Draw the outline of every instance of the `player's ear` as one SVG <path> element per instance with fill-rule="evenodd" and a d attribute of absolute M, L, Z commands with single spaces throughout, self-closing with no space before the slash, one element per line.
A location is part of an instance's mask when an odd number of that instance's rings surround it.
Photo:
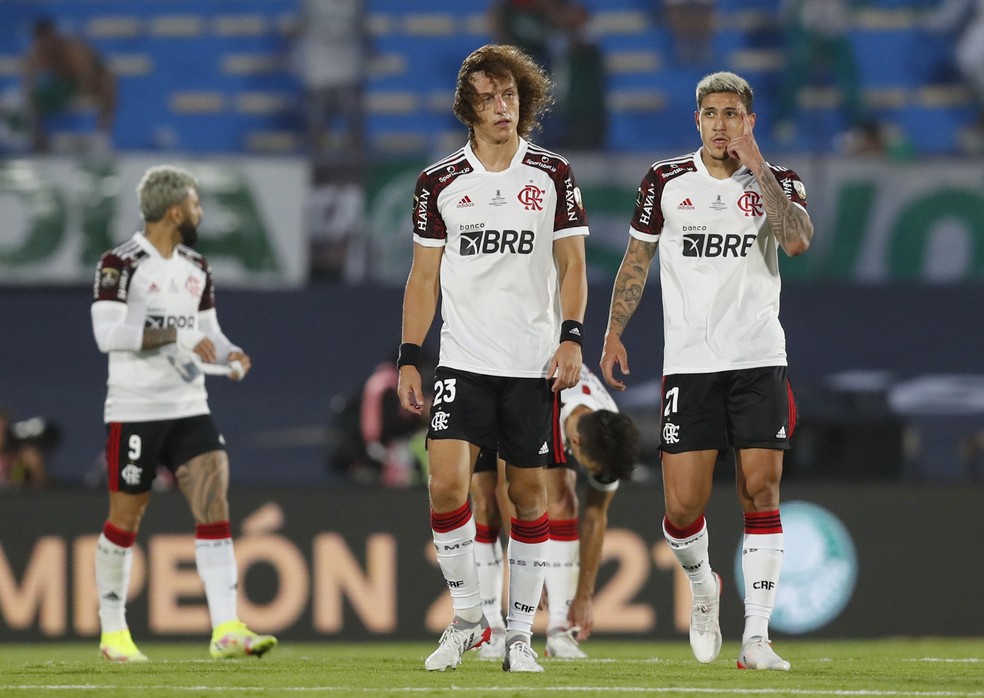
<path fill-rule="evenodd" d="M 174 204 L 167 209 L 165 216 L 169 223 L 176 225 L 181 224 L 183 213 L 180 206 L 176 204 Z"/>

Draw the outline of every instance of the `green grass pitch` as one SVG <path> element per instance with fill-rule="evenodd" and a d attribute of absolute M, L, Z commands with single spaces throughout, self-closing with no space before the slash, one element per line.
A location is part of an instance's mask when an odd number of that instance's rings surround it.
<path fill-rule="evenodd" d="M 498 663 L 482 662 L 471 651 L 457 671 L 426 672 L 422 661 L 435 645 L 428 643 L 283 643 L 262 659 L 209 660 L 206 642 L 191 644 L 139 643 L 151 662 L 138 665 L 113 665 L 100 660 L 96 643 L 0 644 L 0 696 L 43 698 L 125 698 L 259 696 L 459 696 L 515 698 L 619 696 L 861 696 L 984 697 L 984 638 L 950 639 L 926 638 L 822 642 L 784 639 L 774 643 L 778 653 L 793 664 L 790 672 L 757 672 L 736 670 L 737 643 L 725 643 L 720 659 L 707 666 L 693 661 L 686 638 L 672 644 L 593 639 L 582 646 L 591 655 L 587 661 L 541 660 L 547 670 L 541 674 L 505 674 Z"/>

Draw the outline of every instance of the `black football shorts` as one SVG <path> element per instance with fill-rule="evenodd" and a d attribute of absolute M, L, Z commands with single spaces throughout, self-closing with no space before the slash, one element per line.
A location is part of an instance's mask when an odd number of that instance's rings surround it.
<path fill-rule="evenodd" d="M 159 465 L 163 465 L 172 471 L 193 458 L 207 452 L 225 449 L 225 443 L 210 414 L 204 414 L 179 419 L 139 422 L 112 422 L 107 424 L 106 454 L 109 490 L 130 493 L 142 493 L 150 490 Z"/>
<path fill-rule="evenodd" d="M 795 397 L 784 365 L 700 374 L 676 374 L 663 376 L 660 450 L 670 453 L 735 448 L 750 448 L 787 449 L 796 424 L 796 410 Z"/>
<path fill-rule="evenodd" d="M 498 453 L 507 463 L 520 467 L 536 467 L 548 465 L 553 458 L 553 439 L 559 439 L 558 417 L 560 397 L 552 391 L 548 379 L 490 376 L 441 367 L 435 370 L 433 399 L 428 432 L 428 439 L 459 439 Z"/>

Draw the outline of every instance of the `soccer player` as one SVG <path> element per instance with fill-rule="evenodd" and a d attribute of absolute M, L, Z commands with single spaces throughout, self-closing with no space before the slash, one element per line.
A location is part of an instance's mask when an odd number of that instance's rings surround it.
<path fill-rule="evenodd" d="M 745 591 L 745 622 L 738 668 L 788 670 L 790 665 L 771 649 L 768 626 L 774 604 L 784 548 L 778 498 L 783 456 L 796 423 L 795 403 L 787 374 L 785 339 L 779 320 L 780 285 L 778 247 L 793 257 L 808 250 L 814 228 L 806 211 L 806 189 L 795 172 L 766 162 L 756 141 L 752 89 L 743 78 L 725 71 L 706 76 L 697 84 L 695 123 L 703 144 L 697 152 L 654 163 L 643 178 L 629 231 L 629 244 L 615 281 L 601 365 L 606 383 L 620 391 L 626 385 L 612 374 L 616 364 L 626 376 L 630 370 L 622 335 L 643 294 L 650 264 L 658 245 L 664 326 L 661 451 L 665 503 L 664 536 L 689 578 L 693 597 L 689 642 L 698 662 L 714 662 L 722 642 L 719 624 L 720 578 L 710 567 L 704 510 L 711 494 L 714 465 L 720 449 L 735 450 L 737 493 L 745 517 L 742 562 Z"/>
<path fill-rule="evenodd" d="M 622 414 L 601 381 L 583 365 L 579 382 L 562 392 L 560 418 L 562 449 L 555 455 L 547 473 L 549 530 L 548 561 L 545 583 L 548 617 L 546 656 L 555 658 L 581 659 L 587 656 L 577 644 L 590 636 L 594 624 L 593 597 L 607 523 L 607 512 L 621 479 L 629 476 L 638 458 L 639 433 L 630 419 Z M 475 549 L 483 607 L 493 632 L 489 642 L 478 649 L 481 659 L 501 659 L 505 653 L 504 626 L 501 610 L 502 570 L 502 552 L 499 538 L 501 517 L 497 495 L 499 476 L 494 451 L 482 450 L 472 480 L 472 504 L 475 511 L 477 535 Z M 578 521 L 579 504 L 576 486 L 577 464 L 585 468 L 588 485 L 581 528 Z"/>
<path fill-rule="evenodd" d="M 224 335 L 217 320 L 212 277 L 205 259 L 193 250 L 203 213 L 195 179 L 186 171 L 165 165 L 147 169 L 137 189 L 144 230 L 102 256 L 95 273 L 91 315 L 96 344 L 109 358 L 108 392 L 103 413 L 108 435 L 106 447 L 109 490 L 109 515 L 96 546 L 96 571 L 101 629 L 100 651 L 108 661 L 147 662 L 133 641 L 124 616 L 132 562 L 132 550 L 159 463 L 172 471 L 195 520 L 195 560 L 204 588 L 213 629 L 209 654 L 217 658 L 264 654 L 277 643 L 275 637 L 253 633 L 237 616 L 237 575 L 227 497 L 229 466 L 224 440 L 210 415 L 202 365 L 227 364 L 232 380 L 241 380 L 251 367 L 250 357 Z"/>
<path fill-rule="evenodd" d="M 417 362 L 441 295 L 443 323 L 428 434 L 430 519 L 438 561 L 451 593 L 455 615 L 424 667 L 431 671 L 457 667 L 464 651 L 487 640 L 491 632 L 482 610 L 474 548 L 476 529 L 468 499 L 470 479 L 480 447 L 497 451 L 507 463 L 508 495 L 515 512 L 511 521 L 509 606 L 504 671 L 539 672 L 543 669 L 530 645 L 533 617 L 542 591 L 548 534 L 546 471 L 556 434 L 559 392 L 577 383 L 582 360 L 581 345 L 587 293 L 584 242 L 588 224 L 571 168 L 566 159 L 526 141 L 550 99 L 550 79 L 526 54 L 512 46 L 486 45 L 469 54 L 459 70 L 453 112 L 469 129 L 469 140 L 462 148 L 425 169 L 418 178 L 413 204 L 414 256 L 404 296 L 398 394 L 405 409 L 422 414 L 424 400 Z"/>

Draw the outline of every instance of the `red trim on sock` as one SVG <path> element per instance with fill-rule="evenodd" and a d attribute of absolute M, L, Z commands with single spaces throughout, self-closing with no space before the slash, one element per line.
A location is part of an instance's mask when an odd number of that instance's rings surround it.
<path fill-rule="evenodd" d="M 455 510 L 445 513 L 438 513 L 431 509 L 431 527 L 433 531 L 440 533 L 444 533 L 452 531 L 465 525 L 471 517 L 470 505 L 467 501 L 462 506 Z"/>
<path fill-rule="evenodd" d="M 196 524 L 195 531 L 195 539 L 219 540 L 232 537 L 230 524 L 229 521 L 223 521 L 210 524 Z"/>
<path fill-rule="evenodd" d="M 540 517 L 533 521 L 521 521 L 515 518 L 511 518 L 511 530 L 510 535 L 512 539 L 518 542 L 533 544 L 542 543 L 548 540 L 550 528 L 547 514 L 545 511 Z"/>
<path fill-rule="evenodd" d="M 109 541 L 118 546 L 125 548 L 130 548 L 134 543 L 138 532 L 125 531 L 116 527 L 107 521 L 104 525 L 102 532 Z"/>
<path fill-rule="evenodd" d="M 476 523 L 476 533 L 475 542 L 490 544 L 494 543 L 499 539 L 501 527 L 495 526 L 489 526 Z"/>
<path fill-rule="evenodd" d="M 682 528 L 676 528 L 664 515 L 663 526 L 666 533 L 673 538 L 678 540 L 688 538 L 693 536 L 700 532 L 705 525 L 705 518 L 702 513 L 696 520 L 687 526 Z"/>
<path fill-rule="evenodd" d="M 577 518 L 566 520 L 549 520 L 549 538 L 552 540 L 565 541 L 575 541 L 579 539 L 579 522 Z"/>
<path fill-rule="evenodd" d="M 122 427 L 121 422 L 110 422 L 106 445 L 106 459 L 108 483 L 108 488 L 110 492 L 114 492 L 119 491 L 119 462 L 120 442 Z"/>
<path fill-rule="evenodd" d="M 780 516 L 780 510 L 776 510 L 767 512 L 750 512 L 744 514 L 744 532 L 747 534 L 775 534 L 783 532 Z"/>

